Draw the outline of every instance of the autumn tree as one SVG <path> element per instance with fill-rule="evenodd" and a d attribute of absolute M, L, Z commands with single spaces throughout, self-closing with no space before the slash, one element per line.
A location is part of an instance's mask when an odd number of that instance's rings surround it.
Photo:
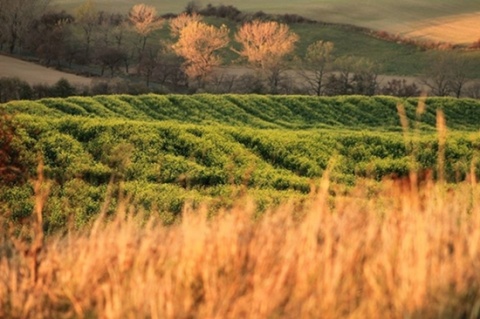
<path fill-rule="evenodd" d="M 135 32 L 141 36 L 141 52 L 144 51 L 148 36 L 154 31 L 162 28 L 163 24 L 163 20 L 158 17 L 155 7 L 142 4 L 138 4 L 132 7 L 128 15 L 129 20 L 133 26 Z"/>
<path fill-rule="evenodd" d="M 324 94 L 325 82 L 327 72 L 332 70 L 333 58 L 332 52 L 334 48 L 333 42 L 317 41 L 308 46 L 302 65 L 302 69 L 300 74 L 305 80 L 310 92 L 311 93 L 319 96 Z"/>
<path fill-rule="evenodd" d="M 206 78 L 212 73 L 213 69 L 221 64 L 221 58 L 216 52 L 221 49 L 226 47 L 229 42 L 229 29 L 224 25 L 217 27 L 200 22 L 193 22 L 188 24 L 182 29 L 178 40 L 172 47 L 176 54 L 185 59 L 184 68 L 185 72 L 190 80 L 195 80 L 200 87 L 204 86 Z"/>
<path fill-rule="evenodd" d="M 171 35 L 172 37 L 177 38 L 179 37 L 181 32 L 188 24 L 202 21 L 202 16 L 198 15 L 197 13 L 193 13 L 189 14 L 184 12 L 173 19 L 170 20 L 169 24 Z"/>
<path fill-rule="evenodd" d="M 266 22 L 255 20 L 255 21 L 244 24 L 239 30 L 235 36 L 236 41 L 240 43 L 242 47 L 237 53 L 248 60 L 254 67 L 265 75 L 273 91 L 277 90 L 277 87 L 281 73 L 284 68 L 284 60 L 287 55 L 293 52 L 295 45 L 299 38 L 295 33 L 291 32 L 287 25 L 272 21 Z"/>

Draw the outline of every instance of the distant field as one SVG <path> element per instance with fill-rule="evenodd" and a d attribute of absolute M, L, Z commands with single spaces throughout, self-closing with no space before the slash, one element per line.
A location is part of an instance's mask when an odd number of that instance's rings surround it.
<path fill-rule="evenodd" d="M 27 82 L 31 85 L 40 84 L 44 84 L 51 85 L 63 78 L 67 79 L 71 83 L 77 85 L 83 85 L 87 86 L 91 84 L 91 79 L 89 78 L 83 77 L 49 68 L 44 67 L 37 64 L 1 55 L 0 56 L 0 77 L 17 77 Z"/>
<path fill-rule="evenodd" d="M 480 1 L 472 0 L 467 0 L 459 2 L 444 0 L 421 0 L 417 1 L 409 0 L 402 1 L 394 0 L 383 0 L 359 2 L 354 0 L 320 0 L 316 1 L 308 0 L 286 1 L 264 0 L 266 1 L 249 0 L 237 1 L 229 0 L 199 1 L 204 5 L 211 3 L 216 5 L 220 4 L 233 5 L 242 10 L 251 12 L 260 10 L 271 13 L 297 13 L 318 20 L 363 26 L 395 33 L 408 34 L 417 31 L 414 36 L 428 37 L 431 33 L 434 40 L 439 38 L 445 41 L 460 42 L 475 40 L 480 37 L 480 33 L 476 35 L 480 22 L 474 21 L 464 21 L 465 15 L 480 12 Z M 141 2 L 156 6 L 160 13 L 179 12 L 186 6 L 187 0 L 182 1 L 166 0 L 160 2 L 155 0 L 134 1 L 120 0 L 95 0 L 99 9 L 109 11 L 125 12 L 136 3 Z M 84 0 L 55 0 L 51 3 L 65 9 L 71 10 L 81 4 Z M 459 31 L 448 31 L 451 28 L 456 28 L 456 19 L 459 19 Z M 436 27 L 435 31 L 431 32 L 430 27 Z M 443 24 L 448 32 L 443 32 Z M 451 35 L 455 34 L 462 35 L 457 39 L 458 35 Z M 453 23 L 454 27 L 449 26 Z"/>
<path fill-rule="evenodd" d="M 480 39 L 480 12 L 476 12 L 470 14 L 451 16 L 430 20 L 426 20 L 413 24 L 414 26 L 413 31 L 404 33 L 406 36 L 413 37 L 424 37 L 438 41 L 445 41 L 453 43 L 471 43 Z"/>

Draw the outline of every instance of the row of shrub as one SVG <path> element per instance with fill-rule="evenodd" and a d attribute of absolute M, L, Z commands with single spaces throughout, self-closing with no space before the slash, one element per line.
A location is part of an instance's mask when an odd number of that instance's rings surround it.
<path fill-rule="evenodd" d="M 85 86 L 75 85 L 63 78 L 52 85 L 38 83 L 32 85 L 27 82 L 16 77 L 0 77 L 0 103 L 4 103 L 15 100 L 36 100 L 44 98 L 55 97 L 84 96 L 93 96 L 103 94 L 143 94 L 151 92 L 156 92 L 156 89 L 147 87 L 144 83 L 138 83 L 126 80 L 117 79 L 101 80 L 93 80 L 91 86 Z"/>
<path fill-rule="evenodd" d="M 318 22 L 301 15 L 289 13 L 283 14 L 271 14 L 260 11 L 252 13 L 240 11 L 236 6 L 220 4 L 215 6 L 210 3 L 203 7 L 197 6 L 193 3 L 189 3 L 185 8 L 185 12 L 190 13 L 195 12 L 203 16 L 223 18 L 240 23 L 248 22 L 253 20 L 272 21 L 276 21 L 287 24 L 300 23 L 318 23 Z"/>
<path fill-rule="evenodd" d="M 421 115 L 417 115 L 418 98 L 403 99 L 383 96 L 370 97 L 360 96 L 339 96 L 335 97 L 240 95 L 231 94 L 221 95 L 200 94 L 194 95 L 161 95 L 149 94 L 136 96 L 126 95 L 106 95 L 90 97 L 50 98 L 34 101 L 12 101 L 0 107 L 10 113 L 20 113 L 60 118 L 67 115 L 87 117 L 116 118 L 145 121 L 172 120 L 188 123 L 241 125 L 262 128 L 280 128 L 301 129 L 337 126 L 359 129 L 380 129 L 397 131 L 401 130 L 397 108 L 397 104 L 404 104 L 411 127 L 418 125 L 422 128 L 434 130 L 436 125 L 436 112 L 440 108 L 445 114 L 449 129 L 470 130 L 475 131 L 480 129 L 480 101 L 470 99 L 438 98 L 429 98 L 425 100 L 425 110 Z"/>

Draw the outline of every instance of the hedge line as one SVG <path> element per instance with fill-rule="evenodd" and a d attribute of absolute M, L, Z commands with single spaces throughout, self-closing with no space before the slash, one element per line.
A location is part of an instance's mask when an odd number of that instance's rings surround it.
<path fill-rule="evenodd" d="M 249 126 L 257 128 L 272 128 L 299 129 L 329 127 L 333 126 L 360 129 L 370 128 L 392 130 L 401 130 L 396 104 L 403 103 L 412 126 L 416 120 L 417 98 L 403 99 L 392 97 L 339 96 L 335 97 L 290 96 L 238 95 L 229 94 L 223 95 L 200 94 L 196 95 L 158 95 L 150 94 L 141 96 L 118 95 L 86 97 L 52 98 L 35 101 L 16 101 L 1 105 L 0 108 L 12 113 L 20 113 L 58 118 L 67 115 L 83 117 L 118 118 L 143 121 L 156 121 L 173 120 L 185 123 L 206 124 L 216 123 L 237 126 Z M 419 118 L 422 129 L 435 129 L 437 109 L 442 109 L 445 113 L 449 129 L 468 130 L 474 131 L 480 129 L 480 101 L 471 99 L 435 98 L 427 98 L 425 111 Z"/>

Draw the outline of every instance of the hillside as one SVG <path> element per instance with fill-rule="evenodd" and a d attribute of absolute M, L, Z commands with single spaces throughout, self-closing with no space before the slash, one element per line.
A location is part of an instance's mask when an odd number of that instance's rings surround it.
<path fill-rule="evenodd" d="M 355 11 L 358 15 L 358 21 L 348 18 L 343 21 L 328 18 L 330 10 L 336 14 L 352 12 L 345 9 L 346 5 L 356 6 L 346 0 L 336 3 L 325 1 L 320 3 L 325 13 L 320 15 L 319 21 L 334 21 L 342 24 L 316 23 L 290 23 L 290 28 L 299 36 L 294 55 L 287 67 L 297 78 L 301 58 L 305 57 L 307 47 L 318 40 L 334 42 L 333 56 L 337 58 L 352 56 L 369 59 L 378 65 L 379 79 L 388 78 L 415 77 L 419 86 L 420 78 L 436 67 L 435 63 L 451 53 L 450 51 L 432 50 L 439 44 L 421 41 L 424 34 L 436 34 L 434 41 L 441 41 L 441 35 L 447 35 L 457 39 L 451 42 L 463 43 L 476 40 L 477 36 L 470 28 L 476 29 L 476 24 L 471 21 L 477 14 L 465 12 L 475 12 L 475 4 L 454 7 L 441 1 L 433 3 L 425 0 L 415 5 L 409 2 L 399 5 L 386 0 L 373 4 L 363 5 Z M 123 64 L 116 63 L 107 73 L 112 56 L 103 60 L 93 56 L 89 60 L 72 51 L 69 55 L 60 54 L 58 61 L 50 61 L 73 73 L 86 74 L 99 78 L 104 75 L 123 79 L 127 78 L 136 85 L 144 85 L 144 80 L 133 74 L 139 60 L 132 54 L 128 60 L 130 71 Z M 0 76 L 15 76 L 30 83 L 55 83 L 62 74 L 55 70 L 42 68 L 0 56 Z M 217 26 L 227 24 L 231 31 L 231 45 L 219 52 L 227 75 L 237 68 L 241 68 L 246 66 L 229 47 L 239 45 L 234 42 L 234 32 L 239 28 L 239 22 L 230 19 L 208 16 L 204 21 Z M 480 50 L 455 50 L 454 55 L 458 56 L 464 65 L 465 76 L 474 80 L 480 78 L 480 64 L 477 63 L 480 56 Z M 156 70 L 156 78 L 152 79 L 153 86 L 157 86 L 158 92 L 182 93 L 186 90 L 180 85 L 170 83 L 166 76 L 158 76 L 169 72 Z M 160 42 L 171 40 L 169 29 L 165 27 L 150 34 L 146 45 L 155 53 Z M 356 26 L 362 26 L 360 18 L 375 22 L 378 17 L 384 17 L 392 24 L 384 28 L 379 26 L 378 31 L 387 30 L 393 34 L 377 33 Z M 97 0 L 95 10 L 104 10 L 108 11 L 121 10 L 124 14 L 134 4 L 129 1 L 118 1 L 114 10 L 111 2 L 105 3 Z M 122 49 L 116 53 L 136 52 L 136 37 L 132 30 L 126 29 L 124 36 Z M 79 47 L 87 45 L 81 41 L 83 32 L 81 25 L 72 24 L 69 28 L 67 38 L 72 36 L 71 40 Z M 80 2 L 64 1 L 53 2 L 52 8 L 73 10 Z M 95 33 L 95 42 L 104 37 L 105 43 L 114 41 L 112 34 L 100 34 L 102 29 L 97 27 Z M 91 83 L 89 79 L 75 77 L 65 73 L 63 77 L 72 79 L 71 83 Z M 32 52 L 30 58 L 40 62 L 48 60 L 38 52 Z M 98 42 L 95 46 L 95 55 L 109 54 Z M 316 11 L 312 4 L 299 2 L 298 11 L 303 6 L 308 11 Z M 412 37 L 414 42 L 399 41 L 396 35 Z M 170 4 L 167 0 L 164 8 L 158 8 L 158 14 L 165 13 Z M 395 24 L 394 19 L 405 16 L 405 24 Z M 293 92 L 301 92 L 303 83 L 299 83 L 298 88 L 287 88 Z M 276 5 L 280 13 L 295 13 L 295 10 L 281 11 L 283 7 Z M 248 12 L 255 11 L 253 4 L 250 10 L 239 4 L 239 8 Z M 53 40 L 51 49 L 63 47 Z M 254 91 L 233 90 L 229 92 L 249 93 Z M 379 86 L 379 90 L 388 83 L 384 81 Z M 179 12 L 184 8 L 180 7 L 172 12 Z M 126 91 L 115 91 L 107 93 L 124 93 Z M 144 87 L 142 92 L 148 92 L 149 88 Z M 371 12 L 362 12 L 370 7 Z M 407 24 L 412 25 L 407 28 L 401 27 Z M 392 17 L 394 11 L 399 17 Z M 106 93 L 98 90 L 95 94 Z M 182 65 L 178 61 L 177 70 Z M 267 7 L 271 4 L 261 2 Z M 467 86 L 473 86 L 472 80 Z M 72 62 L 71 56 L 77 57 Z M 30 44 L 31 48 L 38 46 Z M 291 93 L 285 90 L 281 93 Z M 421 10 L 414 9 L 421 6 Z M 214 93 L 217 91 L 205 90 Z"/>
<path fill-rule="evenodd" d="M 433 27 L 445 22 L 445 18 L 450 22 L 457 19 L 462 20 L 465 14 L 480 12 L 480 3 L 474 0 L 462 1 L 461 5 L 452 1 L 442 0 L 401 1 L 387 0 L 369 1 L 360 3 L 354 0 L 328 0 L 316 1 L 298 0 L 293 2 L 268 0 L 259 2 L 251 0 L 238 1 L 231 0 L 227 1 L 219 1 L 199 2 L 202 6 L 210 3 L 237 6 L 241 11 L 252 12 L 261 11 L 278 14 L 291 13 L 299 14 L 315 20 L 336 23 L 356 25 L 393 33 L 406 34 L 418 30 L 419 23 L 426 27 Z M 177 13 L 182 11 L 188 2 L 166 0 L 161 2 L 150 0 L 146 0 L 141 2 L 156 6 L 159 12 L 164 13 L 170 12 Z M 96 0 L 97 8 L 107 11 L 126 12 L 134 5 L 131 1 L 115 0 L 112 6 L 112 1 L 102 0 Z M 58 7 L 72 10 L 84 2 L 80 0 L 55 0 L 51 2 Z M 474 31 L 479 28 L 471 25 L 466 30 Z M 447 35 L 441 41 L 455 40 Z M 429 38 L 429 33 L 421 33 L 421 37 Z M 473 39 L 479 39 L 480 34 Z"/>
<path fill-rule="evenodd" d="M 438 168 L 439 144 L 436 129 L 436 109 L 443 109 L 449 130 L 444 152 L 445 160 L 440 167 L 449 181 L 462 180 L 470 170 L 472 161 L 480 145 L 480 102 L 472 100 L 428 99 L 426 110 L 420 118 L 421 122 L 415 125 L 416 99 L 403 101 L 412 127 L 418 127 L 417 133 L 403 135 L 395 105 L 402 100 L 385 97 L 346 97 L 324 98 L 289 96 L 196 95 L 192 96 L 164 95 L 120 96 L 74 97 L 63 99 L 46 99 L 35 102 L 18 101 L 0 105 L 0 109 L 12 114 L 20 132 L 15 144 L 22 160 L 30 165 L 30 174 L 34 174 L 39 154 L 45 163 L 45 174 L 53 183 L 47 209 L 48 228 L 52 231 L 64 227 L 68 220 L 78 226 L 85 224 L 105 205 L 107 210 L 115 210 L 115 200 L 123 191 L 139 206 L 164 212 L 164 222 L 171 222 L 186 201 L 201 202 L 209 201 L 215 207 L 228 206 L 235 193 L 247 191 L 258 201 L 260 208 L 292 197 L 299 198 L 306 196 L 328 166 L 332 165 L 332 181 L 337 185 L 353 185 L 358 178 L 381 179 L 386 176 L 400 176 L 408 174 L 415 160 L 416 166 L 425 170 Z M 17 218 L 29 215 L 33 205 L 31 201 L 32 190 L 29 184 L 1 188 L 0 202 Z M 480 166 L 475 169 L 480 178 Z M 114 188 L 106 187 L 113 181 Z"/>

